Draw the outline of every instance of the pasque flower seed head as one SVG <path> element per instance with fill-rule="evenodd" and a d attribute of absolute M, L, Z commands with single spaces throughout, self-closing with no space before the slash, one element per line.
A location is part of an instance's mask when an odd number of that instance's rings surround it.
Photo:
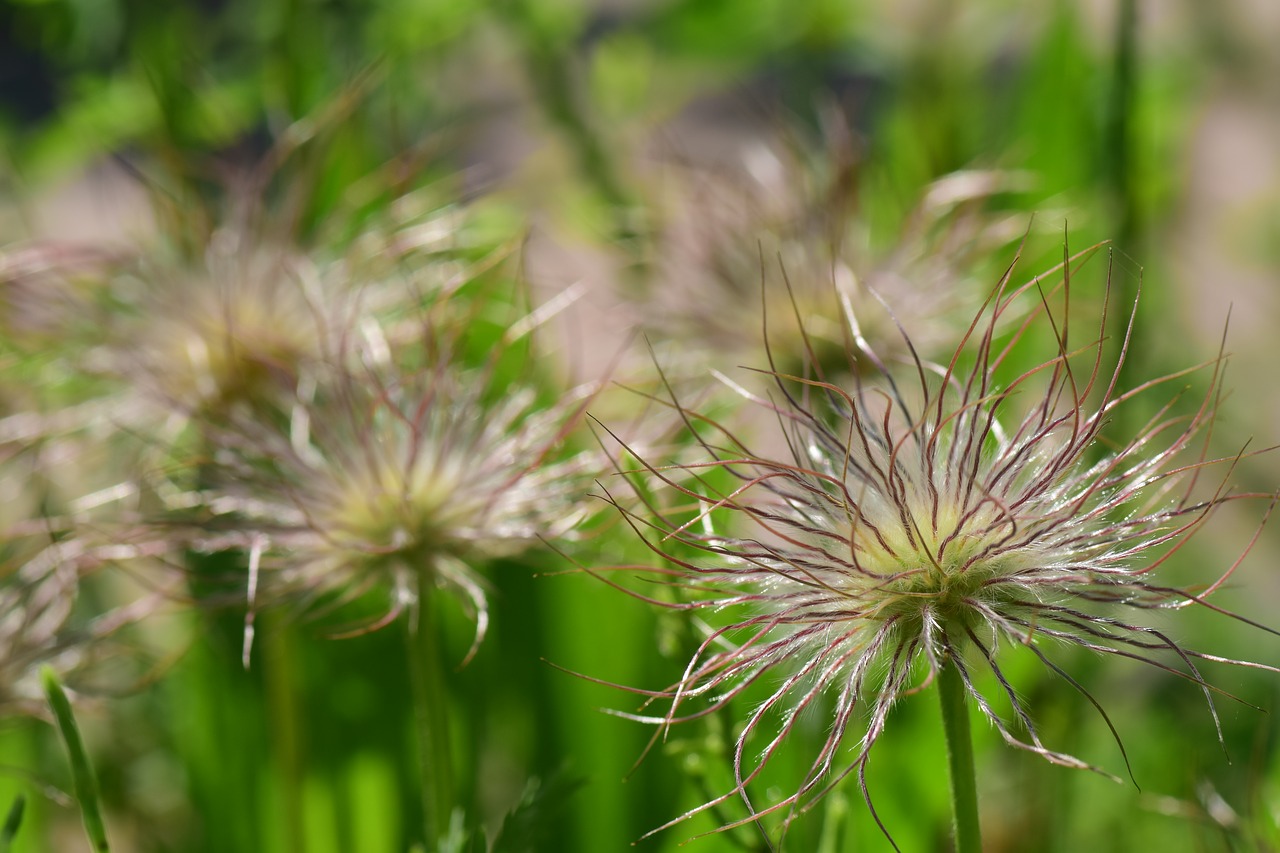
<path fill-rule="evenodd" d="M 348 597 L 381 585 L 392 592 L 388 621 L 413 599 L 411 579 L 420 566 L 429 566 L 438 585 L 459 594 L 475 616 L 480 640 L 487 620 L 485 591 L 479 568 L 495 559 L 516 555 L 544 538 L 566 537 L 583 518 L 582 479 L 590 464 L 588 456 L 564 451 L 565 440 L 585 410 L 591 389 L 570 390 L 549 401 L 527 377 L 500 376 L 495 363 L 468 366 L 461 356 L 466 298 L 446 295 L 417 315 L 419 346 L 389 342 L 378 321 L 367 315 L 339 337 L 343 348 L 294 398 L 288 425 L 274 425 L 246 416 L 209 432 L 216 460 L 204 473 L 213 487 L 189 502 L 206 506 L 219 518 L 207 547 L 225 547 L 228 538 L 254 550 L 254 570 L 262 568 L 263 594 L 310 599 L 335 594 Z M 497 354 L 517 344 L 509 336 L 495 344 Z"/>
<path fill-rule="evenodd" d="M 666 702 L 665 713 L 630 715 L 660 728 L 731 708 L 741 714 L 732 751 L 735 786 L 672 824 L 737 797 L 748 807 L 741 824 L 779 810 L 795 815 L 854 772 L 870 805 L 865 776 L 868 757 L 898 699 L 930 683 L 944 665 L 956 666 L 970 699 L 1007 742 L 1072 768 L 1091 765 L 1043 744 L 1030 711 L 1001 668 L 1000 645 L 1024 645 L 1054 674 L 1102 708 L 1051 656 L 1055 647 L 1074 646 L 1172 671 L 1201 688 L 1216 722 L 1213 697 L 1199 667 L 1204 660 L 1262 667 L 1190 649 L 1143 617 L 1152 611 L 1197 606 L 1226 613 L 1208 600 L 1241 560 L 1228 558 L 1214 578 L 1188 589 L 1163 579 L 1165 564 L 1226 501 L 1274 496 L 1230 492 L 1228 480 L 1240 456 L 1211 458 L 1206 441 L 1219 395 L 1223 358 L 1123 390 L 1119 380 L 1135 315 L 1120 340 L 1108 341 L 1106 315 L 1081 346 L 1070 335 L 1071 271 L 1089 252 L 1066 260 L 1056 288 L 1044 276 L 1016 289 L 1003 284 L 976 315 L 947 364 L 926 363 L 907 342 L 906 374 L 882 359 L 856 334 L 848 387 L 773 372 L 776 401 L 752 398 L 776 414 L 785 437 L 784 452 L 756 452 L 718 423 L 671 402 L 698 436 L 705 460 L 669 466 L 643 463 L 636 494 L 665 493 L 686 499 L 680 508 L 659 508 L 657 498 L 617 504 L 663 562 L 654 572 L 678 592 L 646 599 L 707 616 L 706 632 L 678 682 L 645 702 Z M 809 715 L 826 708 L 826 733 L 799 788 L 761 807 L 748 791 Z M 1135 398 L 1156 395 L 1198 372 L 1209 385 L 1190 413 L 1175 413 L 1177 396 L 1118 446 L 1104 432 L 1114 419 L 1133 416 Z M 1023 370 L 1038 338 L 1050 344 L 1050 358 Z M 1014 721 L 1000 716 L 1000 703 L 1012 708 Z M 998 684 L 999 703 L 981 687 Z M 842 746 L 853 732 L 861 733 L 855 747 Z"/>

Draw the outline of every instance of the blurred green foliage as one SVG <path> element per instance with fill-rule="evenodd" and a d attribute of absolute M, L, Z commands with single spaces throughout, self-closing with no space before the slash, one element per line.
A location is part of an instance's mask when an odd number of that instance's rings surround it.
<path fill-rule="evenodd" d="M 887 2 L 679 0 L 614 4 L 532 0 L 11 0 L 0 8 L 0 141 L 15 201 L 23 205 L 48 184 L 110 158 L 127 169 L 150 196 L 163 243 L 192 259 L 251 193 L 264 227 L 309 250 L 340 255 L 368 226 L 394 219 L 405 197 L 470 209 L 455 252 L 468 263 L 519 244 L 528 221 L 632 265 L 647 287 L 666 216 L 647 162 L 682 122 L 724 123 L 730 136 L 795 139 L 810 169 L 836 183 L 823 149 L 834 119 L 853 140 L 852 205 L 875 248 L 889 247 L 927 185 L 953 170 L 982 167 L 1028 173 L 1029 183 L 988 203 L 1025 216 L 1029 236 L 1020 268 L 1027 274 L 1061 260 L 1064 232 L 1075 250 L 1115 235 L 1122 242 L 1115 279 L 1118 303 L 1137 286 L 1137 263 L 1158 280 L 1171 214 L 1184 190 L 1176 167 L 1210 56 L 1193 42 L 1155 53 L 1138 18 L 1131 64 L 1120 70 L 1122 0 L 1091 19 L 1066 0 L 1046 4 L 922 2 L 912 15 Z M 422 842 L 403 622 L 342 641 L 328 637 L 333 623 L 364 620 L 379 604 L 355 600 L 324 624 L 286 609 L 263 614 L 252 668 L 241 667 L 245 604 L 183 611 L 150 639 L 168 654 L 121 696 L 83 684 L 85 738 L 96 759 L 113 849 L 143 853 L 405 851 Z M 463 611 L 446 602 L 444 656 L 466 819 L 450 839 L 457 851 L 667 851 L 742 815 L 736 802 L 650 837 L 647 832 L 731 786 L 723 721 L 690 724 L 645 753 L 648 727 L 600 713 L 601 708 L 637 709 L 635 698 L 591 679 L 656 689 L 679 680 L 690 630 L 580 572 L 550 549 L 488 567 L 493 629 L 473 661 L 460 669 L 474 627 Z M 1074 655 L 1070 671 L 1096 689 L 1123 736 L 1138 787 L 1048 766 L 980 731 L 978 745 L 984 826 L 990 851 L 1275 850 L 1280 843 L 1275 726 L 1266 715 L 1221 696 L 1224 757 L 1196 686 Z M 948 850 L 948 807 L 941 731 L 931 693 L 902 703 L 870 763 L 869 783 L 878 813 L 904 851 Z M 17 718 L 0 726 L 0 805 L 27 796 L 26 813 L 5 850 L 55 850 L 76 818 L 54 732 L 42 722 Z M 1044 679 L 1030 660 L 1008 669 L 1042 715 L 1044 740 L 1123 775 L 1120 753 L 1087 701 Z M 787 850 L 884 850 L 884 838 L 851 784 L 790 829 Z M 6 383 L 40 387 L 44 406 L 98 393 L 61 387 L 57 357 L 4 344 Z M 588 567 L 649 562 L 653 556 L 615 519 L 574 548 L 573 558 Z M 192 563 L 190 593 L 243 588 L 244 554 L 224 551 Z M 1246 703 L 1275 708 L 1277 681 L 1236 669 L 1214 681 Z M 1274 662 L 1223 620 L 1190 627 L 1206 648 L 1244 645 L 1239 655 Z M 1141 339 L 1141 376 L 1187 364 L 1174 341 Z M 502 336 L 503 321 L 481 316 L 459 357 L 480 364 Z M 694 841 L 691 850 L 764 850 L 750 826 Z M 500 305 L 526 305 L 529 297 L 500 269 L 486 286 Z M 1167 329 L 1172 295 L 1157 291 L 1144 308 L 1142 329 Z M 527 351 L 515 348 L 495 369 L 510 378 L 530 371 Z M 1222 549 L 1202 540 L 1181 558 L 1222 566 Z M 1239 238 L 1274 263 L 1263 226 Z M 986 262 L 992 282 L 1012 257 L 1012 247 Z M 817 714 L 807 736 L 821 743 L 824 721 Z M 1239 605 L 1264 620 L 1272 607 Z M 1100 287 L 1080 288 L 1095 307 Z"/>

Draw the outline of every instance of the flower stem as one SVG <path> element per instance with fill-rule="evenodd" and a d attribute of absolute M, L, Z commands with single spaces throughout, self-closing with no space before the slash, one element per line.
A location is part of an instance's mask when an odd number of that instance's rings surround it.
<path fill-rule="evenodd" d="M 435 613 L 436 570 L 432 560 L 422 560 L 416 571 L 417 617 L 409 626 L 408 647 L 415 712 L 418 733 L 423 813 L 426 849 L 434 850 L 447 830 L 454 804 L 453 780 L 448 719 L 448 704 L 440 662 L 440 653 Z"/>
<path fill-rule="evenodd" d="M 949 659 L 942 667 L 938 676 L 938 683 L 947 748 L 951 785 L 956 853 L 982 853 L 977 799 L 975 767 L 965 683 L 957 666 Z"/>
<path fill-rule="evenodd" d="M 266 698 L 268 706 L 268 726 L 282 782 L 280 818 L 284 850 L 288 853 L 305 853 L 306 845 L 304 794 L 305 764 L 302 748 L 305 717 L 299 710 L 299 688 L 294 674 L 299 671 L 289 626 L 271 616 L 263 641 Z"/>

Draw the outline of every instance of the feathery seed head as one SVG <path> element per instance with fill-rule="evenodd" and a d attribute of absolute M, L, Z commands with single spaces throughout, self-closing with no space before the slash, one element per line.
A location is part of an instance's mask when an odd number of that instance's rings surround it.
<path fill-rule="evenodd" d="M 311 433 L 307 444 L 289 452 L 280 471 L 291 484 L 292 501 L 314 530 L 310 540 L 315 554 L 349 563 L 392 556 L 445 554 L 464 560 L 485 560 L 521 551 L 540 536 L 564 534 L 581 516 L 564 505 L 571 465 L 536 466 L 561 441 L 566 422 L 540 417 L 529 394 L 516 394 L 504 403 L 490 404 L 463 389 L 454 376 L 436 375 L 430 388 L 406 392 L 392 389 L 352 410 L 353 400 L 345 400 L 337 412 L 320 404 L 310 413 Z M 369 421 L 339 425 L 334 418 L 354 415 Z"/>
<path fill-rule="evenodd" d="M 28 411 L 0 420 L 0 719 L 13 713 L 47 717 L 48 709 L 39 676 L 42 666 L 50 666 L 75 689 L 101 680 L 102 670 L 113 669 L 117 675 L 136 661 L 132 644 L 119 640 L 128 627 L 154 613 L 172 598 L 172 586 L 151 581 L 143 592 L 129 583 L 93 584 L 106 565 L 123 560 L 142 563 L 167 552 L 166 543 L 102 542 L 102 508 L 133 496 L 131 490 L 118 483 L 103 488 L 94 473 L 103 467 L 84 425 L 94 419 L 73 411 L 67 420 Z M 80 605 L 86 580 L 98 610 L 90 612 Z"/>
<path fill-rule="evenodd" d="M 91 246 L 57 243 L 37 243 L 0 250 L 0 323 L 6 347 L 44 350 L 65 347 L 69 341 L 80 344 L 97 338 L 91 332 L 97 319 L 92 311 L 100 282 L 108 270 L 122 261 L 121 253 Z"/>
<path fill-rule="evenodd" d="M 62 632 L 74 602 L 77 585 L 76 572 L 70 563 L 47 560 L 58 550 L 52 547 L 23 566 L 0 566 L 0 712 L 0 718 L 12 712 L 39 715 L 44 708 L 36 675 L 41 664 L 53 663 L 63 670 L 74 667 L 79 655 L 77 646 L 66 642 Z"/>
<path fill-rule="evenodd" d="M 704 341 L 704 356 L 729 350 L 756 357 L 769 345 L 785 371 L 798 370 L 805 353 L 832 372 L 850 367 L 844 356 L 849 333 L 864 337 L 884 359 L 905 355 L 904 342 L 883 302 L 898 316 L 915 318 L 911 342 L 921 354 L 936 355 L 961 331 L 957 326 L 981 302 L 980 261 L 1022 236 L 1024 226 L 987 210 L 992 196 L 1018 188 L 1025 180 L 1017 174 L 968 170 L 945 176 L 927 187 L 890 241 L 873 240 L 867 214 L 851 196 L 855 182 L 844 170 L 819 181 L 800 163 L 775 169 L 788 180 L 765 181 L 747 169 L 737 181 L 694 174 L 674 185 L 703 187 L 674 211 L 662 257 L 668 286 L 658 287 L 642 308 L 656 339 L 670 338 L 684 348 L 689 340 Z M 770 341 L 762 334 L 760 270 L 763 252 L 771 267 L 775 252 L 787 281 L 771 281 L 762 291 Z M 852 329 L 831 308 L 833 290 L 842 302 L 845 316 L 856 319 Z"/>
<path fill-rule="evenodd" d="M 677 821 L 738 796 L 752 819 L 783 809 L 793 816 L 854 771 L 866 796 L 865 763 L 897 699 L 930 683 L 943 665 L 955 664 L 971 699 L 1007 742 L 1069 767 L 1091 766 L 1043 745 L 1030 712 L 1001 669 L 1000 644 L 1024 645 L 1052 672 L 1097 704 L 1050 656 L 1055 646 L 1072 646 L 1144 662 L 1179 675 L 1202 688 L 1215 721 L 1214 701 L 1198 665 L 1206 660 L 1273 669 L 1189 649 L 1142 618 L 1144 613 L 1196 605 L 1225 614 L 1208 600 L 1243 559 L 1227 560 L 1219 576 L 1191 589 L 1163 580 L 1161 566 L 1227 501 L 1274 496 L 1230 492 L 1227 481 L 1239 457 L 1210 458 L 1206 440 L 1219 392 L 1222 358 L 1125 390 L 1118 383 L 1130 335 L 1108 342 L 1105 319 L 1082 345 L 1070 337 L 1071 275 L 1093 250 L 1064 261 L 1062 284 L 1046 291 L 1042 276 L 1015 290 L 1003 282 L 971 324 L 948 364 L 919 359 L 908 340 L 905 375 L 860 341 L 850 387 L 775 373 L 777 403 L 753 398 L 774 413 L 784 429 L 786 454 L 756 452 L 716 422 L 671 402 L 697 434 L 707 460 L 663 469 L 644 462 L 642 498 L 654 485 L 694 503 L 693 509 L 622 510 L 665 564 L 654 572 L 677 590 L 675 599 L 647 599 L 706 614 L 710 625 L 679 682 L 649 699 L 669 703 L 664 714 L 636 717 L 661 729 L 754 699 L 733 748 L 735 788 Z M 748 789 L 795 731 L 802 713 L 820 708 L 830 713 L 828 730 L 798 791 L 758 808 Z M 1132 416 L 1133 401 L 1198 371 L 1209 374 L 1209 388 L 1190 414 L 1176 414 L 1173 400 L 1118 446 L 1103 432 L 1114 419 Z M 1005 720 L 979 685 L 985 669 L 1017 720 Z M 1052 347 L 1048 360 L 1023 370 L 1038 335 Z M 867 716 L 852 754 L 841 750 L 863 707 Z"/>
<path fill-rule="evenodd" d="M 246 416 L 210 433 L 216 462 L 206 474 L 217 487 L 194 501 L 208 506 L 236 531 L 245 545 L 261 547 L 262 591 L 279 595 L 356 594 L 378 586 L 392 589 L 392 618 L 411 597 L 411 573 L 428 564 L 440 584 L 460 594 L 474 609 L 483 632 L 485 599 L 479 568 L 492 560 L 521 553 L 542 538 L 566 537 L 583 518 L 581 478 L 588 473 L 589 458 L 565 453 L 563 444 L 583 413 L 589 393 L 573 391 L 549 402 L 521 377 L 501 375 L 495 360 L 526 344 L 508 339 L 496 340 L 487 365 L 469 365 L 464 361 L 467 297 L 450 293 L 418 315 L 418 344 L 409 345 L 403 312 L 395 320 L 401 339 L 390 341 L 377 320 L 367 315 L 340 338 L 348 349 L 332 359 L 294 399 L 287 427 L 274 428 Z"/>
<path fill-rule="evenodd" d="M 208 269 L 186 274 L 148 273 L 157 279 L 144 285 L 138 310 L 144 327 L 139 334 L 131 334 L 126 346 L 150 390 L 159 395 L 164 403 L 183 413 L 225 417 L 228 406 L 269 402 L 287 394 L 306 368 L 322 356 L 327 331 L 317 294 L 311 292 L 305 260 L 279 249 L 249 248 L 230 236 L 225 240 L 215 240 L 206 254 Z"/>

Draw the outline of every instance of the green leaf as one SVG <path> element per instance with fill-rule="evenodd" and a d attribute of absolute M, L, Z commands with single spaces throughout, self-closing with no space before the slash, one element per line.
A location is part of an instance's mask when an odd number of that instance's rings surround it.
<path fill-rule="evenodd" d="M 555 849 L 561 845 L 551 844 L 552 826 L 561 813 L 565 811 L 574 792 L 583 785 L 583 780 L 571 777 L 566 772 L 556 772 L 545 780 L 534 778 L 529 781 L 520 800 L 504 820 L 490 849 L 490 853 L 536 853 L 541 850 Z"/>
<path fill-rule="evenodd" d="M 75 794 L 80 806 L 86 831 L 94 851 L 107 853 L 110 849 L 101 812 L 97 782 L 68 699 L 57 675 L 51 667 L 45 666 L 41 673 L 43 688 L 69 756 Z"/>
<path fill-rule="evenodd" d="M 15 799 L 10 809 L 3 825 L 0 829 L 0 853 L 9 853 L 12 842 L 21 824 L 25 807 L 25 795 L 19 794 Z"/>

